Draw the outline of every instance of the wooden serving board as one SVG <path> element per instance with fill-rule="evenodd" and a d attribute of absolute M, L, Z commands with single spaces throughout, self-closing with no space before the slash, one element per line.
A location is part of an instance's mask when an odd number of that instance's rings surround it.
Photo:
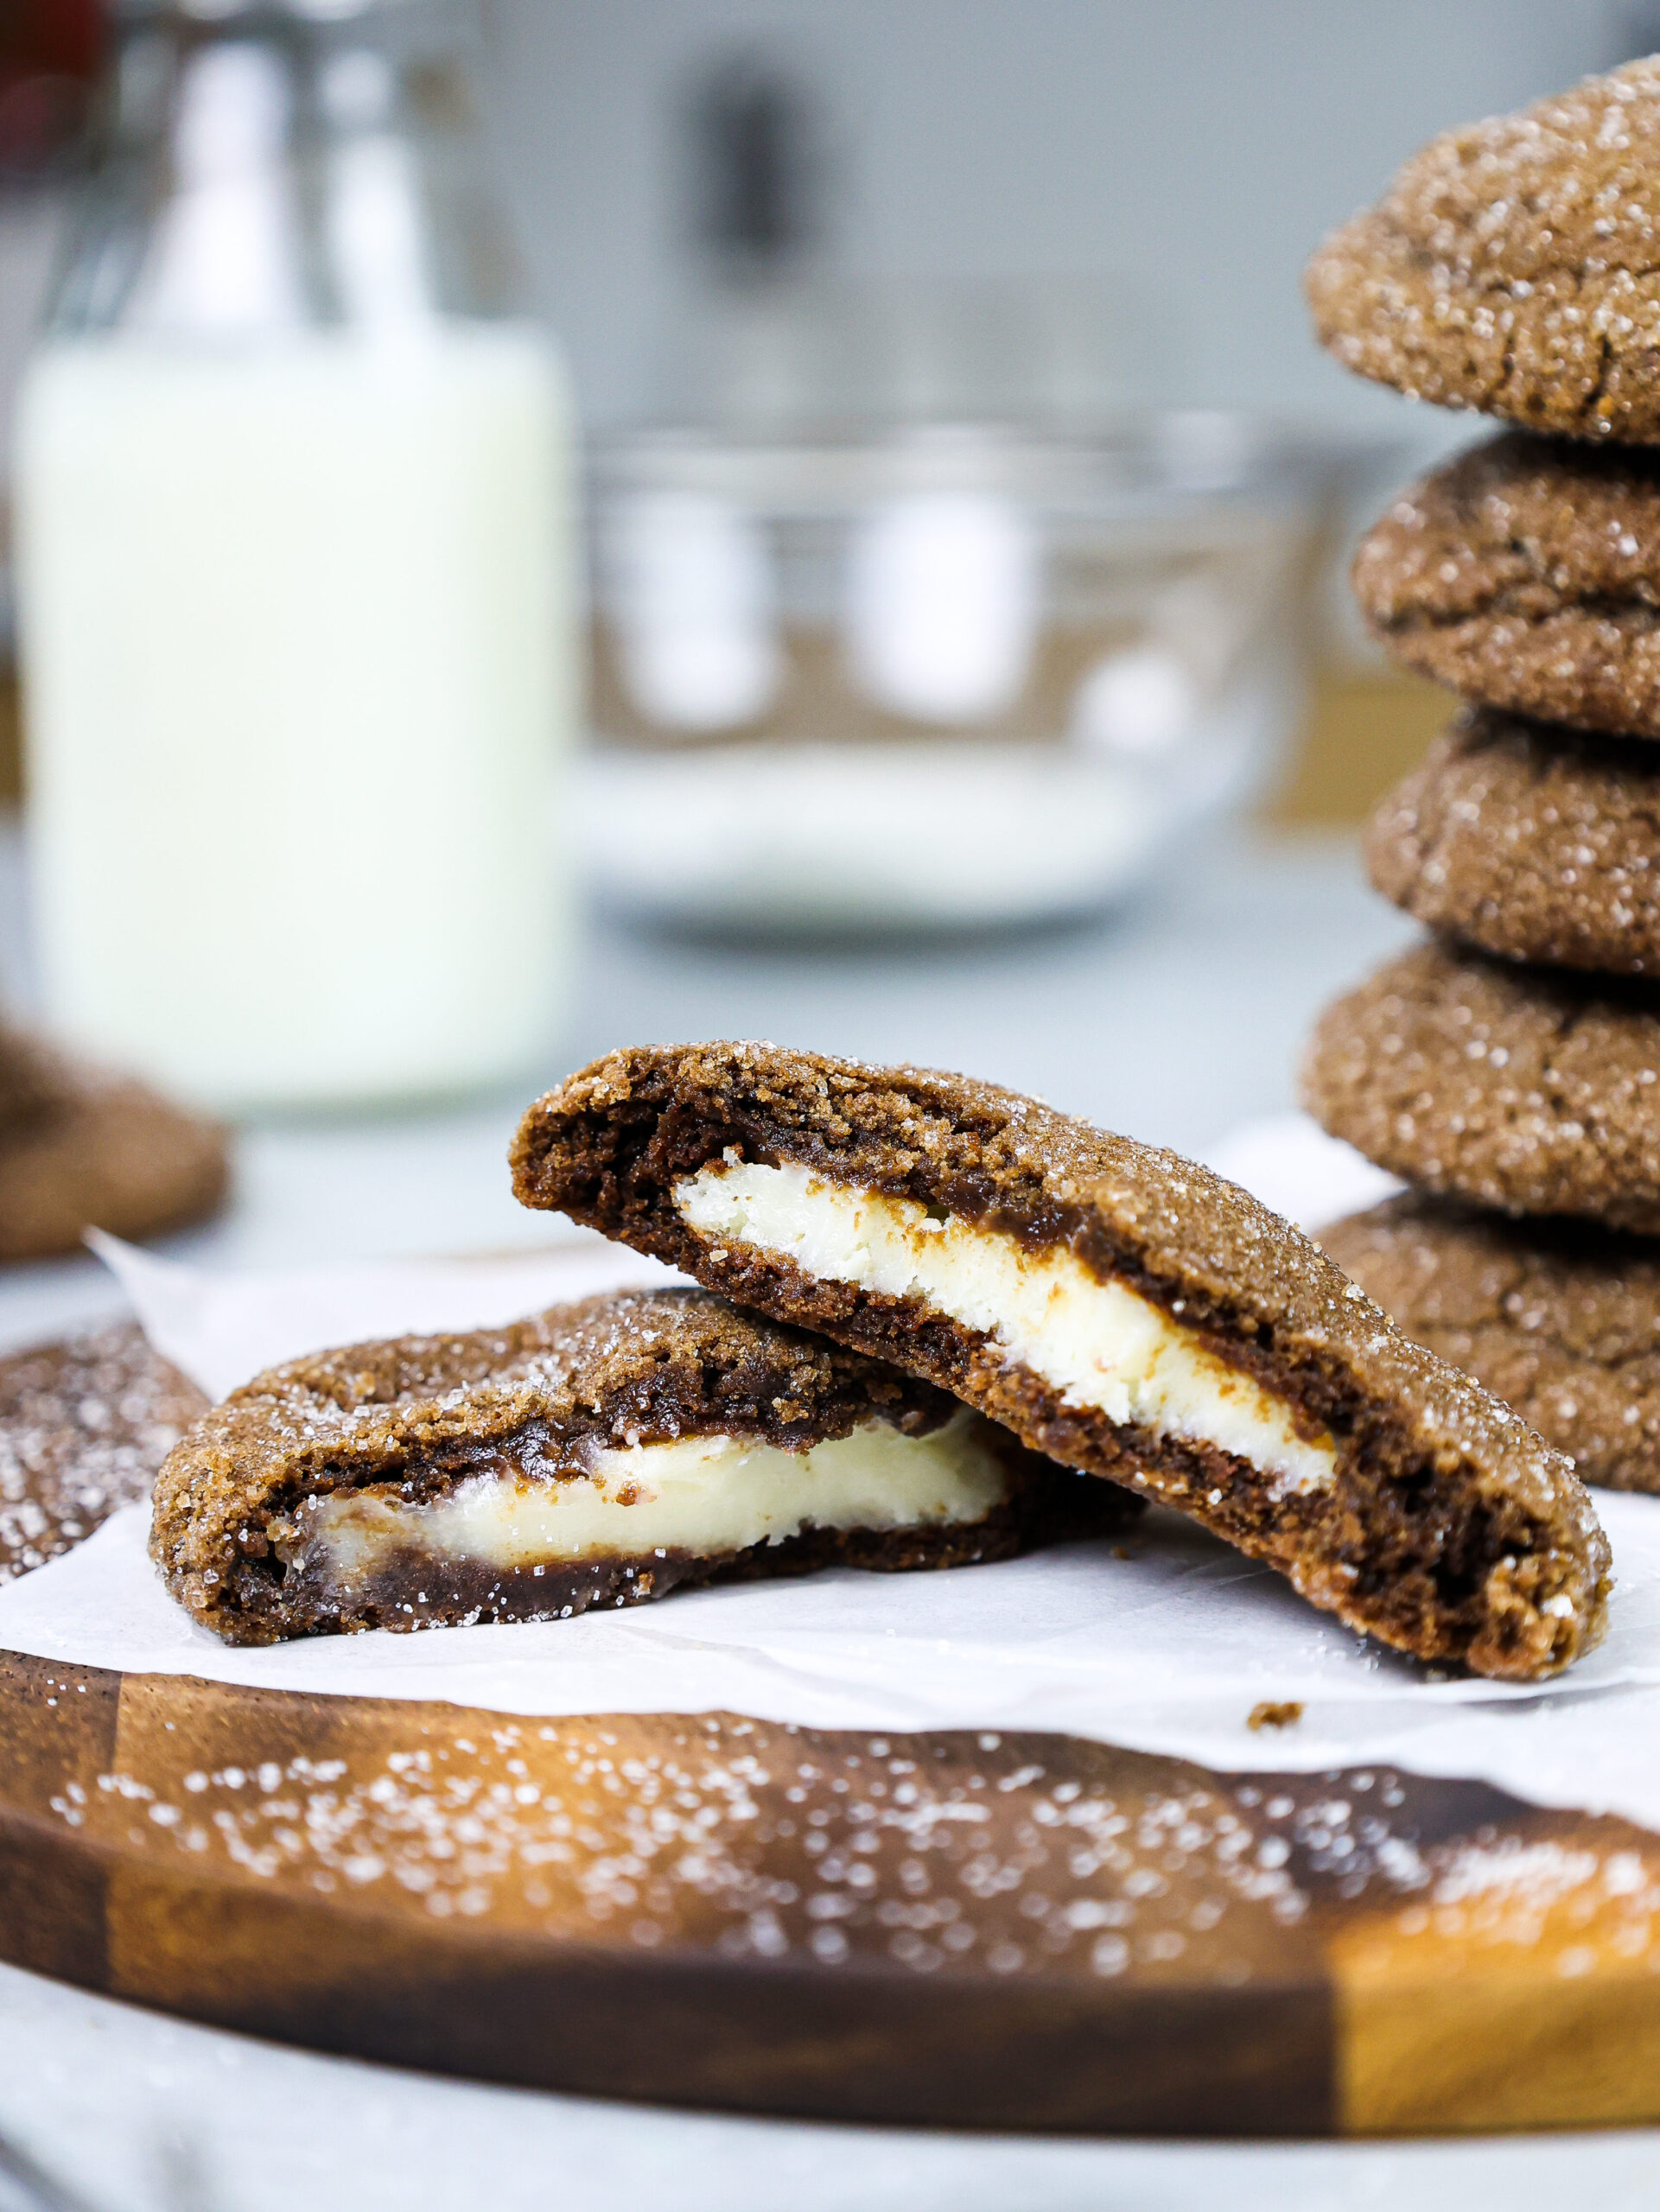
<path fill-rule="evenodd" d="M 523 1720 L 444 1705 L 269 1693 L 169 1676 L 127 1676 L 0 1652 L 0 1956 L 102 1992 L 230 2027 L 342 2053 L 525 2084 L 771 2113 L 951 2126 L 1240 2135 L 1431 2132 L 1660 2120 L 1660 1839 L 1619 1820 L 1536 1809 L 1483 1785 L 1373 1771 L 1236 1775 L 1058 1735 L 873 1735 L 780 1726 L 728 1714 Z M 198 1400 L 127 1325 L 0 1362 L 0 1579 L 71 1547 L 147 1481 Z"/>
<path fill-rule="evenodd" d="M 870 1735 L 774 1726 L 727 1714 L 524 1720 L 442 1705 L 269 1693 L 181 1678 L 122 1675 L 0 1653 L 0 1948 L 17 1964 L 202 2021 L 366 2058 L 564 2090 L 849 2120 L 1162 2134 L 1307 2135 L 1574 2126 L 1660 2120 L 1660 1839 L 1621 1821 L 1538 1809 L 1484 1786 L 1384 1771 L 1220 1776 L 1182 1762 L 1053 1735 Z"/>

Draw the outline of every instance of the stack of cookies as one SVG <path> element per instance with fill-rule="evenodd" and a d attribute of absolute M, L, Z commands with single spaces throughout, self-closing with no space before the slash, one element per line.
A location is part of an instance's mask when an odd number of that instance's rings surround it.
<path fill-rule="evenodd" d="M 1353 584 L 1368 622 L 1393 653 L 1468 702 L 1420 769 L 1382 804 L 1367 842 L 1373 882 L 1434 934 L 1326 1011 L 1305 1070 L 1307 1101 L 1326 1128 L 1415 1186 L 1407 1194 L 1324 1233 L 1326 1249 L 1411 1335 L 1467 1369 L 1603 1484 L 1660 1492 L 1660 57 L 1654 57 L 1505 118 L 1445 135 L 1407 163 L 1382 201 L 1328 238 L 1309 267 L 1307 289 L 1321 340 L 1345 365 L 1413 397 L 1485 413 L 1511 424 L 1405 493 L 1361 545 Z"/>

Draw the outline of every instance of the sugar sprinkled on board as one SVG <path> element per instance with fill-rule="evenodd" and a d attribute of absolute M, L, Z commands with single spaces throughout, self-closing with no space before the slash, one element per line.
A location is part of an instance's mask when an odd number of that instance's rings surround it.
<path fill-rule="evenodd" d="M 152 1738 L 155 1753 L 58 1790 L 52 1810 L 91 1844 L 190 1858 L 242 1879 L 438 1921 L 481 1921 L 558 1938 L 707 1953 L 731 1961 L 891 1963 L 908 1972 L 1184 1979 L 1236 1987 L 1283 1965 L 1308 1933 L 1359 1899 L 1382 1941 L 1542 1942 L 1585 1953 L 1589 1967 L 1646 1956 L 1650 1922 L 1660 1927 L 1660 1858 L 1625 1822 L 1591 1822 L 1561 1845 L 1524 1831 L 1529 1808 L 1495 1826 L 1491 1792 L 1410 1781 L 1390 1771 L 1225 1778 L 1175 1760 L 1048 1737 L 964 1734 L 867 1737 L 714 1716 L 540 1722 L 390 1719 L 360 1753 L 317 1760 L 277 1756 L 245 1712 L 239 1726 L 213 1728 L 218 1749 Z M 1467 1793 L 1472 1815 L 1448 1836 L 1441 1800 L 1425 1840 L 1425 1791 Z"/>

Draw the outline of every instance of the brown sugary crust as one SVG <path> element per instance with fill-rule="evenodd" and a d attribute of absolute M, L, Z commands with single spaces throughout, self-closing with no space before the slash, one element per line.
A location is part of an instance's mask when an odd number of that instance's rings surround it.
<path fill-rule="evenodd" d="M 1380 803 L 1366 836 L 1366 859 L 1375 887 L 1418 919 L 1499 957 L 1612 974 L 1660 975 L 1660 744 L 1581 735 L 1480 709 L 1470 709 L 1433 746 L 1424 762 Z"/>
<path fill-rule="evenodd" d="M 1651 982 L 1516 966 L 1434 940 L 1398 957 L 1326 1010 L 1312 1039 L 1302 1072 L 1306 1103 L 1324 1127 L 1390 1171 L 1430 1191 L 1510 1212 L 1574 1216 L 1644 1234 L 1660 1233 L 1660 988 Z"/>
<path fill-rule="evenodd" d="M 1587 1495 L 1563 1460 L 1470 1381 L 1409 1342 L 1304 1236 L 1235 1187 L 1179 1156 L 1111 1135 L 1002 1088 L 927 1070 L 881 1068 L 761 1045 L 722 1043 L 617 1052 L 573 1077 L 529 1109 L 512 1149 L 515 1189 L 524 1204 L 557 1209 L 688 1271 L 747 1307 L 804 1324 L 929 1379 L 1013 1429 L 1028 1445 L 1089 1472 L 1135 1483 L 1283 1572 L 1311 1600 L 1402 1649 L 1521 1679 L 1562 1668 L 1602 1634 L 1609 1554 Z M 986 1338 L 923 1305 L 806 1276 L 787 1260 L 698 1236 L 677 1215 L 672 1186 L 731 1147 L 747 1160 L 800 1163 L 830 1181 L 910 1198 L 1046 1249 L 1066 1249 L 1102 1280 L 1122 1280 L 1196 1330 L 1211 1349 L 1288 1400 L 1306 1433 L 1336 1440 L 1338 1470 L 1329 1488 L 1282 1497 L 1241 1459 L 1073 1406 Z"/>
<path fill-rule="evenodd" d="M 1616 1489 L 1660 1493 L 1660 1245 L 1578 1224 L 1521 1222 L 1409 1192 L 1332 1225 L 1320 1235 L 1322 1246 L 1411 1337 L 1472 1375 L 1574 1461 L 1582 1479 Z"/>
<path fill-rule="evenodd" d="M 180 1108 L 136 1080 L 89 1068 L 29 1035 L 0 1028 L 0 1261 L 22 1261 L 74 1250 L 89 1226 L 137 1241 L 190 1225 L 215 1212 L 225 1197 L 229 1173 L 226 1133 L 215 1124 Z"/>
<path fill-rule="evenodd" d="M 1608 734 L 1660 738 L 1660 454 L 1507 433 L 1468 450 L 1399 496 L 1360 544 L 1352 571 L 1354 594 L 1373 631 L 1399 659 L 1476 701 L 1513 712 Z"/>
<path fill-rule="evenodd" d="M 0 1584 L 76 1547 L 119 1507 L 147 1498 L 159 1466 L 182 1434 L 208 1408 L 204 1394 L 152 1350 L 137 1323 L 119 1322 L 0 1358 Z"/>
<path fill-rule="evenodd" d="M 1499 416 L 1536 430 L 1640 443 L 1660 441 L 1660 58 L 1650 56 L 1509 115 L 1455 129 L 1433 140 L 1401 168 L 1379 203 L 1332 232 L 1310 259 L 1304 284 L 1320 340 L 1349 369 L 1420 399 Z"/>
<path fill-rule="evenodd" d="M 803 1571 L 830 1560 L 892 1569 L 1007 1555 L 1047 1533 L 1076 1533 L 1091 1508 L 1072 1478 L 1010 1446 L 1006 1503 L 973 1528 L 805 1533 L 795 1541 L 715 1556 L 619 1556 L 564 1570 L 503 1572 L 410 1554 L 346 1598 L 304 1573 L 285 1571 L 277 1554 L 300 1530 L 306 1503 L 348 1489 L 420 1503 L 506 1460 L 552 1481 L 582 1471 L 588 1450 L 718 1432 L 798 1451 L 880 1418 L 907 1434 L 927 1434 L 957 1411 L 943 1392 L 828 1342 L 746 1315 L 698 1291 L 623 1293 L 549 1311 L 501 1330 L 361 1344 L 300 1359 L 262 1374 L 211 1411 L 167 1459 L 156 1483 L 150 1549 L 175 1599 L 227 1642 L 260 1644 L 297 1635 L 479 1619 L 543 1618 L 661 1595 L 675 1586 L 744 1575 Z M 1092 1515 L 1097 1526 L 1137 1510 L 1126 1497 Z"/>

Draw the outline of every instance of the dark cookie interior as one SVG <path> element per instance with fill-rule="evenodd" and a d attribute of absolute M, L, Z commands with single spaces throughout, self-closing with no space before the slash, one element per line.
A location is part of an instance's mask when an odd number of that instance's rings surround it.
<path fill-rule="evenodd" d="M 984 1516 L 970 1522 L 921 1524 L 889 1529 L 807 1528 L 784 1540 L 713 1553 L 657 1548 L 510 1568 L 465 1556 L 440 1560 L 416 1548 L 390 1554 L 372 1575 L 353 1581 L 349 1595 L 313 1560 L 284 1577 L 280 1614 L 267 1608 L 258 1617 L 283 1637 L 385 1628 L 395 1630 L 574 1618 L 591 1609 L 615 1609 L 663 1598 L 673 1591 L 802 1574 L 836 1565 L 870 1572 L 906 1572 L 973 1565 L 1014 1556 L 1039 1544 L 1101 1535 L 1134 1516 L 1136 1501 L 1092 1495 L 1102 1490 L 1061 1468 L 1014 1470 L 1009 1496 Z M 267 1641 L 243 1627 L 227 1641 Z M 249 1607 L 241 1617 L 245 1624 L 256 1617 Z"/>
<path fill-rule="evenodd" d="M 525 1203 L 554 1207 L 685 1269 L 746 1306 L 804 1325 L 925 1377 L 1010 1427 L 1032 1447 L 1181 1507 L 1242 1548 L 1277 1566 L 1313 1600 L 1406 1650 L 1517 1675 L 1549 1671 L 1598 1632 L 1606 1548 L 1570 1471 L 1481 1391 L 1398 1336 L 1313 1246 L 1245 1195 L 1189 1162 L 1098 1132 L 996 1087 L 913 1070 L 879 1070 L 764 1046 L 711 1046 L 615 1053 L 530 1109 L 514 1149 L 516 1187 Z M 1322 1491 L 1278 1494 L 1257 1468 L 1212 1446 L 1114 1422 L 1076 1403 L 983 1336 L 925 1305 L 805 1274 L 790 1260 L 751 1245 L 712 1246 L 682 1221 L 672 1194 L 677 1180 L 730 1154 L 765 1164 L 797 1163 L 842 1184 L 907 1197 L 1048 1250 L 1065 1248 L 1099 1279 L 1129 1285 L 1292 1408 L 1300 1433 L 1334 1441 L 1335 1478 Z"/>
<path fill-rule="evenodd" d="M 796 1452 L 880 1421 L 910 1437 L 932 1434 L 958 1414 L 955 1402 L 930 1386 L 839 1347 L 741 1313 L 700 1293 L 665 1292 L 599 1298 L 494 1332 L 351 1347 L 270 1371 L 217 1407 L 171 1456 L 157 1484 L 152 1548 L 176 1598 L 227 1641 L 261 1643 L 294 1635 L 450 1621 L 560 1618 L 595 1605 L 627 1605 L 690 1582 L 807 1569 L 830 1560 L 891 1568 L 1001 1556 L 1038 1539 L 1135 1511 L 1133 1500 L 1098 1504 L 1072 1477 L 997 1438 L 1006 1479 L 1003 1500 L 978 1521 L 887 1530 L 807 1529 L 786 1541 L 720 1553 L 640 1550 L 513 1568 L 397 1550 L 343 1591 L 308 1545 L 320 1503 L 349 1493 L 420 1509 L 478 1476 L 504 1471 L 553 1483 L 584 1474 L 594 1450 L 728 1435 Z"/>

